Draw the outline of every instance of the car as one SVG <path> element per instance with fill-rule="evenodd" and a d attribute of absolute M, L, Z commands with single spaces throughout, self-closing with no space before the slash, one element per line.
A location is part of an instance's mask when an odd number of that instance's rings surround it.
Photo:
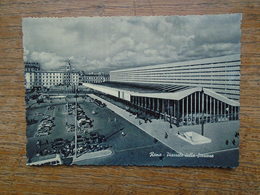
<path fill-rule="evenodd" d="M 91 132 L 90 135 L 92 138 L 97 137 L 100 135 L 96 132 Z"/>
<path fill-rule="evenodd" d="M 53 123 L 48 123 L 44 125 L 46 126 L 44 127 L 52 127 L 56 125 Z"/>
<path fill-rule="evenodd" d="M 64 139 L 62 138 L 57 138 L 53 140 L 55 141 L 53 142 L 64 141 Z"/>
<path fill-rule="evenodd" d="M 85 140 L 82 136 L 82 138 L 77 139 L 77 144 L 80 145 L 84 145 L 85 144 Z"/>
<path fill-rule="evenodd" d="M 55 148 L 60 148 L 64 146 L 65 144 L 65 140 L 61 138 L 57 138 L 57 140 L 56 138 L 52 144 L 52 147 Z"/>

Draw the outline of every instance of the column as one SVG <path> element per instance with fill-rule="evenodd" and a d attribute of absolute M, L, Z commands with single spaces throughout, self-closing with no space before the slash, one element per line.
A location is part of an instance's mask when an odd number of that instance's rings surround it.
<path fill-rule="evenodd" d="M 236 111 L 237 107 L 234 106 L 234 119 L 237 120 L 237 115 L 236 117 L 237 112 Z"/>
<path fill-rule="evenodd" d="M 229 104 L 228 107 L 228 119 L 230 119 L 230 109 L 231 109 Z"/>
<path fill-rule="evenodd" d="M 199 119 L 198 120 L 200 125 L 200 123 L 201 109 L 201 99 L 200 95 L 201 95 L 199 91 L 198 94 L 198 107 Z"/>
<path fill-rule="evenodd" d="M 223 102 L 221 100 L 220 105 L 220 116 L 222 119 L 223 115 Z"/>
<path fill-rule="evenodd" d="M 170 122 L 171 125 L 172 123 L 172 118 L 173 112 L 172 114 L 172 109 L 170 109 L 170 105 L 168 104 L 169 108 Z M 169 103 L 169 101 L 167 102 Z"/>
<path fill-rule="evenodd" d="M 190 108 L 191 117 L 191 121 L 193 124 L 193 94 L 191 94 Z"/>
<path fill-rule="evenodd" d="M 176 112 L 177 110 L 176 115 L 176 125 L 179 126 L 180 114 L 180 101 L 175 102 L 177 103 L 177 105 Z"/>
<path fill-rule="evenodd" d="M 202 106 L 202 110 L 200 111 L 202 111 L 202 115 L 200 116 L 202 116 L 202 120 L 204 124 L 204 115 L 205 111 L 204 108 L 205 110 L 204 101 L 204 97 L 205 99 L 204 94 L 205 93 L 201 92 L 202 98 L 202 104 L 201 102 Z"/>
<path fill-rule="evenodd" d="M 172 101 L 173 109 L 172 107 L 173 111 L 173 117 L 176 117 L 176 101 L 174 100 L 170 100 Z"/>
<path fill-rule="evenodd" d="M 214 108 L 214 112 L 213 110 L 214 117 L 215 119 L 216 113 L 216 99 L 214 98 L 213 100 L 214 104 L 213 102 Z"/>
<path fill-rule="evenodd" d="M 165 103 L 164 99 L 160 100 L 162 101 L 161 113 L 165 116 L 165 108 L 164 101 Z"/>
<path fill-rule="evenodd" d="M 184 123 L 184 97 L 182 100 L 182 119 Z"/>
<path fill-rule="evenodd" d="M 239 119 L 240 115 L 239 117 L 240 113 L 240 107 L 237 107 L 237 117 L 238 121 Z"/>
<path fill-rule="evenodd" d="M 196 125 L 197 113 L 197 102 L 196 91 L 194 94 L 194 111 L 195 119 L 195 123 Z"/>
<path fill-rule="evenodd" d="M 189 116 L 188 118 L 189 112 L 188 108 L 189 106 L 189 101 L 188 103 L 189 99 L 189 96 L 187 96 L 186 99 L 186 105 L 187 103 L 186 108 L 186 120 L 188 125 L 188 120 Z"/>
<path fill-rule="evenodd" d="M 232 116 L 233 114 L 233 120 L 235 120 L 235 116 L 236 110 L 235 112 L 236 107 L 234 105 L 233 107 L 233 111 Z"/>
<path fill-rule="evenodd" d="M 210 101 L 209 105 L 210 107 L 209 113 L 210 115 L 210 119 L 212 115 L 212 97 L 211 96 L 209 97 Z"/>
<path fill-rule="evenodd" d="M 169 116 L 170 114 L 170 100 L 168 98 L 167 103 L 167 112 Z"/>
<path fill-rule="evenodd" d="M 160 99 L 158 97 L 157 102 L 157 110 L 159 114 L 160 112 Z"/>
<path fill-rule="evenodd" d="M 205 100 L 206 98 L 205 102 L 206 106 L 206 111 L 205 112 L 207 116 L 208 112 L 208 95 L 205 95 Z"/>
<path fill-rule="evenodd" d="M 219 118 L 219 100 L 215 100 L 217 101 L 217 118 Z"/>

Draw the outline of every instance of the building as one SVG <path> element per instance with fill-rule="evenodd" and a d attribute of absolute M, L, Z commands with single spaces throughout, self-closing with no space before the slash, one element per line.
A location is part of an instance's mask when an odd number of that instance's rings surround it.
<path fill-rule="evenodd" d="M 204 59 L 188 61 L 156 65 L 133 68 L 111 71 L 110 74 L 110 81 L 116 82 L 131 83 L 147 83 L 151 84 L 172 85 L 202 87 L 210 89 L 231 99 L 239 100 L 240 88 L 240 55 L 231 55 L 227 56 Z"/>
<path fill-rule="evenodd" d="M 79 83 L 79 72 L 71 70 L 71 64 L 69 63 L 67 64 L 66 69 L 65 71 L 44 71 L 40 70 L 40 64 L 36 62 L 25 62 L 25 85 L 26 89 L 30 89 L 34 87 L 40 87 L 42 86 L 48 88 L 59 85 L 65 85 L 69 86 L 78 85 Z"/>
<path fill-rule="evenodd" d="M 66 66 L 65 71 L 63 73 L 63 79 L 64 77 L 63 82 L 64 80 L 63 84 L 69 86 L 78 85 L 79 83 L 80 77 L 79 79 L 80 74 L 81 73 L 77 71 L 73 71 L 71 65 L 70 61 L 68 59 L 67 63 L 68 62 Z"/>
<path fill-rule="evenodd" d="M 110 76 L 111 82 L 100 84 L 95 84 L 85 83 L 82 85 L 95 90 L 97 94 L 101 94 L 117 101 L 138 109 L 140 111 L 148 115 L 155 116 L 158 118 L 162 118 L 177 126 L 186 125 L 191 125 L 225 121 L 239 119 L 239 91 L 239 80 L 240 62 L 239 55 L 233 55 L 224 57 L 212 58 L 183 62 L 126 69 L 111 71 Z"/>
<path fill-rule="evenodd" d="M 35 73 L 35 85 L 33 86 L 40 87 L 38 86 L 43 86 L 47 88 L 50 88 L 51 86 L 60 85 L 64 83 L 64 72 L 56 71 L 39 71 Z"/>
<path fill-rule="evenodd" d="M 80 76 L 81 82 L 84 83 L 101 83 L 106 82 L 110 80 L 110 78 L 109 74 L 100 72 L 96 73 L 88 73 L 82 72 Z"/>
<path fill-rule="evenodd" d="M 36 62 L 25 62 L 25 75 L 24 73 L 25 81 L 25 85 L 26 89 L 28 89 L 32 88 L 35 84 L 36 80 L 35 81 L 36 71 L 37 73 L 40 69 L 40 64 Z"/>

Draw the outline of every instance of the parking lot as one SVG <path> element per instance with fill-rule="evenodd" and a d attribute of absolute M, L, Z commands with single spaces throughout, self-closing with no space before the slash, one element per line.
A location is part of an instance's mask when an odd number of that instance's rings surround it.
<path fill-rule="evenodd" d="M 86 99 L 85 101 L 81 101 L 77 107 L 78 110 L 77 115 L 78 123 L 83 128 L 77 128 L 78 140 L 77 138 L 78 145 L 78 149 L 86 147 L 89 151 L 95 151 L 97 147 L 101 149 L 109 147 L 113 150 L 113 158 L 117 155 L 125 151 L 126 153 L 132 151 L 151 148 L 160 144 L 161 143 L 154 143 L 154 139 L 126 121 L 103 105 L 96 101 L 91 101 Z M 54 152 L 62 146 L 62 150 L 66 156 L 70 156 L 74 154 L 73 149 L 75 147 L 74 143 L 75 125 L 75 111 L 74 113 L 75 106 L 74 102 L 71 98 L 68 104 L 51 105 L 28 110 L 28 117 L 36 123 L 28 125 L 27 132 L 28 143 L 27 144 L 27 155 L 29 159 L 36 155 L 43 155 L 50 154 L 47 152 Z M 129 159 L 123 159 L 127 162 Z M 102 161 L 105 159 L 98 159 Z"/>
<path fill-rule="evenodd" d="M 76 164 L 110 165 L 135 165 L 139 164 L 146 165 L 154 165 L 161 166 L 186 164 L 191 159 L 179 158 L 167 158 L 165 154 L 170 153 L 174 154 L 175 152 L 124 119 L 103 105 L 93 99 L 85 98 L 81 98 L 77 106 L 78 112 L 77 111 L 78 118 L 77 123 L 82 123 L 81 127 L 77 129 L 78 156 L 85 152 L 91 152 L 105 149 L 109 147 L 113 151 L 112 155 L 95 159 L 83 160 Z M 47 106 L 39 106 L 38 108 L 28 109 L 28 117 L 33 123 L 28 125 L 27 132 L 28 143 L 27 144 L 27 155 L 29 159 L 37 155 L 44 155 L 52 153 L 62 153 L 63 158 L 72 157 L 75 153 L 75 136 L 75 98 L 66 98 L 66 102 L 70 104 L 64 103 L 60 104 L 54 103 Z M 38 129 L 47 125 L 51 127 L 47 134 L 39 135 Z M 237 157 L 236 152 L 230 151 L 230 156 Z M 150 157 L 151 152 L 160 155 Z M 201 159 L 195 159 L 192 163 L 203 160 Z M 204 159 L 205 162 L 210 159 Z"/>

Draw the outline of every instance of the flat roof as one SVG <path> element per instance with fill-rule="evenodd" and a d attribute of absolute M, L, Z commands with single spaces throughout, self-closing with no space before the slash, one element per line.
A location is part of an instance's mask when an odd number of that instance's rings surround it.
<path fill-rule="evenodd" d="M 115 88 L 128 91 L 144 93 L 158 93 L 171 92 L 175 92 L 193 88 L 195 88 L 196 87 L 185 86 L 175 85 L 157 84 L 153 84 L 147 83 L 149 84 L 143 83 L 133 83 L 115 82 L 103 82 L 105 83 L 96 84 L 99 85 L 114 88 Z"/>
<path fill-rule="evenodd" d="M 155 85 L 147 84 L 124 83 L 114 82 L 106 82 L 104 83 L 96 84 L 86 83 L 82 84 L 85 86 L 101 92 L 103 92 L 113 90 L 121 90 L 129 93 L 130 95 L 135 96 L 145 97 L 156 98 L 165 99 L 180 100 L 186 97 L 195 92 L 199 92 L 203 90 L 205 94 L 206 94 L 230 105 L 235 106 L 240 106 L 239 102 L 232 100 L 228 98 L 223 95 L 217 93 L 212 90 L 207 88 L 197 87 L 180 86 L 174 85 L 163 85 L 153 84 Z"/>

